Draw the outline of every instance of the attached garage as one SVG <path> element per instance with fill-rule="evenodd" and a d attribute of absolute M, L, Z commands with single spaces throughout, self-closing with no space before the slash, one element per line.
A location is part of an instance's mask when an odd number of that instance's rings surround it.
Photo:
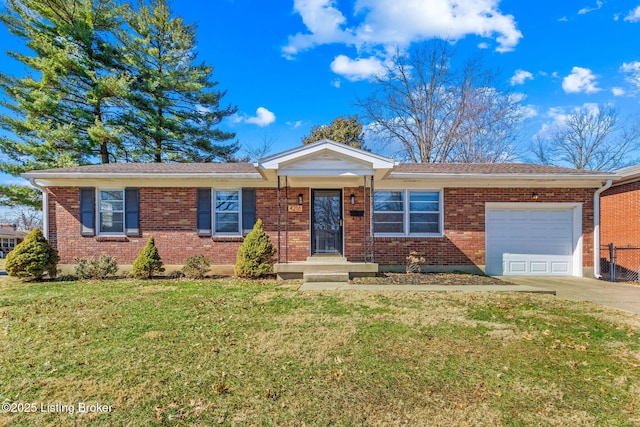
<path fill-rule="evenodd" d="M 581 226 L 582 210 L 580 204 L 550 203 L 543 204 L 533 203 L 487 203 L 486 208 L 486 273 L 490 275 L 530 275 L 553 276 L 580 276 L 582 272 L 581 264 Z"/>

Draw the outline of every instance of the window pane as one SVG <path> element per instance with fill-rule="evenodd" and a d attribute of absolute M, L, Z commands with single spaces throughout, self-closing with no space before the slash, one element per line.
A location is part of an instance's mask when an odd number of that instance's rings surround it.
<path fill-rule="evenodd" d="M 239 191 L 216 191 L 216 211 L 232 211 L 236 212 L 239 211 Z"/>
<path fill-rule="evenodd" d="M 215 231 L 222 233 L 239 233 L 238 213 L 216 213 L 216 224 Z"/>
<path fill-rule="evenodd" d="M 123 202 L 121 201 L 102 200 L 100 206 L 100 210 L 103 211 L 123 211 Z"/>
<path fill-rule="evenodd" d="M 439 223 L 437 222 L 414 223 L 413 223 L 413 221 L 410 225 L 410 233 L 439 233 Z"/>
<path fill-rule="evenodd" d="M 439 212 L 439 192 L 410 192 L 409 199 L 410 197 L 410 211 L 429 212 Z"/>
<path fill-rule="evenodd" d="M 374 213 L 373 220 L 374 218 L 374 233 L 404 233 L 404 217 L 403 213 Z"/>
<path fill-rule="evenodd" d="M 117 200 L 122 201 L 123 199 L 123 191 L 121 190 L 113 190 L 109 191 L 102 191 L 100 192 L 100 196 L 101 200 L 105 201 L 108 200 Z"/>
<path fill-rule="evenodd" d="M 108 233 L 120 233 L 124 231 L 124 223 L 123 218 L 124 216 L 122 212 L 100 212 L 100 231 Z"/>
<path fill-rule="evenodd" d="M 378 191 L 374 193 L 374 211 L 393 211 L 398 212 L 403 211 L 403 193 L 399 191 Z"/>

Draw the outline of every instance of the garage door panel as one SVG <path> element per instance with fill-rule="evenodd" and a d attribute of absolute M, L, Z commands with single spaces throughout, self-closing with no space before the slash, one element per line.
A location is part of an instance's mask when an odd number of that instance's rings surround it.
<path fill-rule="evenodd" d="M 499 275 L 571 275 L 573 271 L 573 255 L 574 251 L 573 234 L 573 209 L 562 208 L 554 209 L 488 209 L 486 215 L 486 231 L 487 235 L 486 258 L 486 269 L 488 274 Z"/>

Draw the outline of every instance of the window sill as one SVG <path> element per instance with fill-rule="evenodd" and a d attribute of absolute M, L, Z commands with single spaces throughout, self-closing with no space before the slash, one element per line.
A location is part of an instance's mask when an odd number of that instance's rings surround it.
<path fill-rule="evenodd" d="M 128 242 L 129 240 L 127 236 L 121 235 L 123 236 L 96 236 L 95 239 L 98 242 Z"/>
<path fill-rule="evenodd" d="M 221 235 L 214 235 L 211 237 L 214 242 L 240 242 L 244 241 L 244 237 L 240 235 L 227 235 L 229 236 Z"/>

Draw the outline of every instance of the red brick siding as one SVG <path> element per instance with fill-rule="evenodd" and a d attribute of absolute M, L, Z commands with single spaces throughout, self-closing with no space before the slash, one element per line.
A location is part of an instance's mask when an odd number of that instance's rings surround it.
<path fill-rule="evenodd" d="M 213 260 L 214 264 L 233 264 L 242 239 L 238 237 L 222 238 L 198 237 L 196 227 L 196 188 L 140 188 L 140 223 L 141 237 L 81 237 L 80 232 L 79 207 L 79 188 L 49 188 L 49 230 L 50 240 L 59 253 L 62 264 L 73 264 L 76 257 L 93 257 L 106 253 L 116 257 L 120 264 L 131 264 L 149 237 L 153 236 L 163 261 L 167 264 L 182 264 L 187 257 L 201 253 Z"/>
<path fill-rule="evenodd" d="M 475 188 L 446 188 L 443 193 L 444 201 L 444 236 L 439 238 L 415 238 L 409 237 L 375 238 L 375 261 L 382 265 L 400 265 L 405 264 L 406 257 L 411 251 L 415 251 L 426 258 L 429 265 L 485 265 L 485 202 L 495 202 L 582 203 L 583 259 L 583 266 L 593 266 L 593 193 L 596 189 L 561 189 L 532 188 L 522 189 L 494 188 L 481 189 Z M 538 200 L 532 200 L 532 192 L 538 193 Z"/>
<path fill-rule="evenodd" d="M 80 232 L 79 209 L 79 188 L 49 188 L 49 235 L 51 243 L 59 250 L 62 264 L 74 264 L 74 257 L 90 257 L 106 253 L 116 256 L 120 264 L 131 264 L 149 236 L 153 235 L 163 261 L 168 264 L 182 264 L 189 255 L 202 254 L 213 260 L 214 264 L 234 264 L 242 237 L 198 237 L 196 230 L 196 188 L 140 188 L 140 221 L 141 237 L 129 238 L 81 237 Z M 429 265 L 485 265 L 485 202 L 533 202 L 531 192 L 539 193 L 537 202 L 583 202 L 583 258 L 585 266 L 592 266 L 593 209 L 592 198 L 594 189 L 472 189 L 447 188 L 443 191 L 444 203 L 444 236 L 439 238 L 375 238 L 375 262 L 384 265 L 404 264 L 408 253 L 415 250 L 427 259 Z M 281 190 L 280 261 L 303 261 L 310 253 L 310 192 L 308 188 L 289 188 L 287 197 L 285 190 Z M 369 193 L 365 209 L 364 188 L 343 188 L 344 218 L 344 254 L 350 261 L 362 261 L 370 251 L 369 224 Z M 277 188 L 257 188 L 256 193 L 256 217 L 262 219 L 265 229 L 274 245 L 278 246 L 278 207 Z M 298 206 L 297 194 L 303 194 L 302 212 L 288 212 L 288 205 Z M 365 217 L 351 216 L 350 210 L 365 210 Z M 350 197 L 352 193 L 356 196 L 356 204 L 351 206 Z"/>
<path fill-rule="evenodd" d="M 640 182 L 637 181 L 612 187 L 601 194 L 600 207 L 600 244 L 605 245 L 612 243 L 617 247 L 640 247 Z M 637 251 L 617 251 L 617 265 L 637 272 L 639 263 Z M 603 250 L 600 254 L 608 259 L 608 250 Z"/>

